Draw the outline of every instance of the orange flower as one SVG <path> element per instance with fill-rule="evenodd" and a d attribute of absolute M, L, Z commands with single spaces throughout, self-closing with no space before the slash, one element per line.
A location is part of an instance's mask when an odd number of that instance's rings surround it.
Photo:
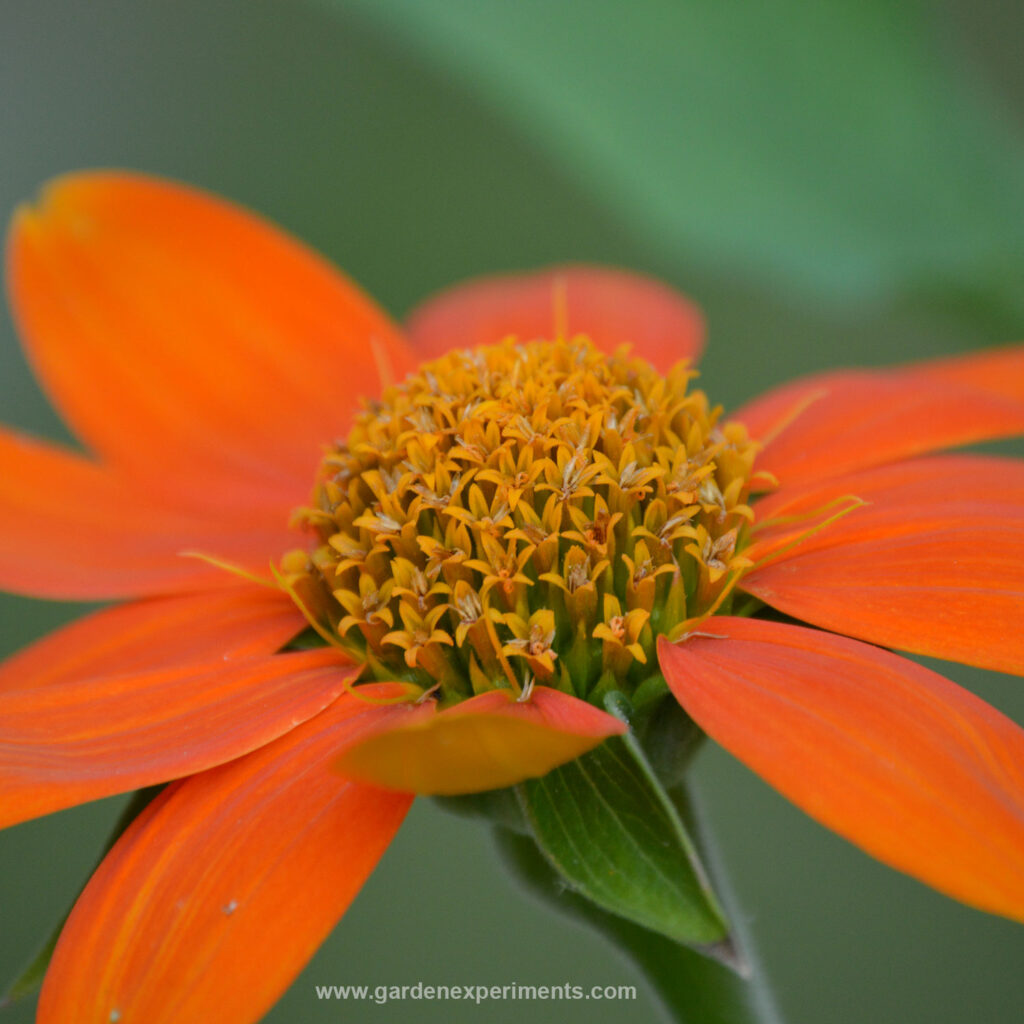
<path fill-rule="evenodd" d="M 872 644 L 1024 673 L 1024 462 L 933 451 L 1024 432 L 1024 347 L 893 370 L 824 374 L 772 392 L 723 421 L 677 361 L 699 355 L 702 321 L 691 306 L 662 285 L 630 274 L 576 267 L 467 285 L 439 297 L 411 317 L 406 335 L 336 270 L 253 216 L 194 191 L 127 174 L 81 174 L 52 184 L 38 208 L 20 211 L 10 235 L 8 268 L 13 306 L 35 371 L 89 455 L 6 431 L 0 434 L 0 587 L 40 597 L 130 601 L 89 616 L 16 655 L 0 668 L 0 826 L 166 780 L 175 780 L 132 824 L 88 883 L 65 928 L 40 999 L 39 1021 L 255 1021 L 280 995 L 351 901 L 399 826 L 414 793 L 467 793 L 511 785 L 573 759 L 626 726 L 594 705 L 612 687 L 636 696 L 667 685 L 699 725 L 812 815 L 883 860 L 970 904 L 1024 921 L 1024 733 L 996 711 L 951 682 Z M 751 616 L 770 608 L 818 629 Z M 323 646 L 292 643 L 312 628 Z"/>

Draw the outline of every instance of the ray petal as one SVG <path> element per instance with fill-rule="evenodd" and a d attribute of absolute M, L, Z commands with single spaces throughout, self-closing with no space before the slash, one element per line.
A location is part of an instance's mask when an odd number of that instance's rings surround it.
<path fill-rule="evenodd" d="M 660 281 L 633 273 L 587 265 L 564 265 L 533 273 L 509 274 L 475 279 L 437 295 L 413 311 L 408 322 L 409 337 L 416 351 L 429 359 L 454 349 L 497 343 L 512 334 L 523 341 L 587 334 L 602 351 L 610 352 L 622 344 L 632 344 L 636 352 L 664 371 L 682 359 L 695 360 L 703 349 L 704 319 L 691 302 Z"/>
<path fill-rule="evenodd" d="M 184 552 L 201 551 L 264 574 L 269 560 L 295 543 L 295 533 L 288 530 L 287 513 L 262 517 L 242 509 L 235 520 L 173 510 L 122 475 L 63 448 L 0 427 L 0 589 L 41 597 L 76 600 L 100 600 L 231 585 L 236 581 L 226 572 Z"/>
<path fill-rule="evenodd" d="M 175 665 L 213 664 L 232 658 L 273 654 L 305 628 L 305 619 L 284 592 L 250 586 L 194 594 L 145 600 L 100 610 L 53 632 L 0 663 L 0 692 L 29 689 L 98 676 L 150 671 Z"/>
<path fill-rule="evenodd" d="M 784 486 L 812 482 L 942 449 L 1024 433 L 1024 400 L 977 386 L 972 382 L 911 367 L 888 371 L 838 371 L 816 375 L 777 388 L 736 411 L 730 418 L 745 423 L 753 438 L 764 440 L 765 446 L 757 461 L 757 468 L 775 475 Z"/>
<path fill-rule="evenodd" d="M 165 498 L 215 511 L 226 503 L 236 516 L 239 502 L 285 509 L 304 499 L 324 442 L 344 433 L 359 396 L 379 393 L 382 376 L 400 375 L 411 365 L 409 351 L 392 323 L 358 288 L 317 255 L 255 215 L 195 189 L 136 174 L 94 171 L 60 178 L 47 187 L 38 206 L 23 208 L 14 221 L 7 248 L 12 305 L 34 368 L 67 423 L 100 458 L 125 469 Z"/>
<path fill-rule="evenodd" d="M 972 386 L 993 394 L 1024 401 L 1024 344 L 1016 344 L 967 354 L 927 361 L 916 365 L 923 372 L 938 378 Z"/>
<path fill-rule="evenodd" d="M 796 517 L 809 515 L 847 496 L 854 496 L 871 505 L 933 507 L 973 500 L 1024 508 L 1024 460 L 1011 458 L 966 454 L 949 454 L 923 457 L 859 471 L 826 480 L 784 487 L 756 501 L 756 515 L 759 523 L 781 517 Z M 781 535 L 798 528 L 791 522 L 778 524 L 770 530 L 772 535 Z"/>
<path fill-rule="evenodd" d="M 411 802 L 411 795 L 384 792 L 342 778 L 328 768 L 337 746 L 372 708 L 356 699 L 344 699 L 255 753 L 173 785 L 154 801 L 121 838 L 86 887 L 61 936 L 40 999 L 38 1024 L 107 1024 L 114 1020 L 167 1024 L 189 1021 L 247 1024 L 258 1020 L 284 991 L 348 907 L 396 833 Z"/>
<path fill-rule="evenodd" d="M 433 702 L 397 705 L 379 719 L 374 729 L 344 750 L 336 763 L 337 770 L 351 777 L 395 790 L 406 790 L 426 795 L 452 795 L 496 789 L 539 776 L 589 750 L 609 736 L 623 733 L 626 728 L 619 720 L 589 704 L 556 690 L 538 686 L 527 701 L 518 702 L 508 690 L 496 690 L 473 697 L 440 713 Z"/>
<path fill-rule="evenodd" d="M 246 657 L 62 681 L 23 690 L 8 689 L 0 693 L 0 828 L 83 802 L 193 774 L 238 757 L 274 739 L 331 704 L 358 673 L 359 667 L 342 663 L 334 650 L 317 650 L 262 657 Z"/>
<path fill-rule="evenodd" d="M 810 815 L 886 863 L 959 900 L 988 911 L 1024 921 L 1024 732 L 1001 713 L 945 678 L 893 654 L 852 640 L 791 625 L 725 617 L 713 620 L 706 629 L 722 638 L 693 637 L 681 644 L 659 643 L 659 660 L 669 685 L 686 711 L 713 738 Z"/>
<path fill-rule="evenodd" d="M 877 644 L 1012 673 L 1024 674 L 1024 526 L 1021 497 L 1024 490 L 1024 465 L 1016 460 L 946 457 L 873 470 L 799 492 L 784 505 L 785 491 L 769 499 L 764 512 L 795 515 L 823 505 L 830 495 L 853 494 L 871 501 L 792 547 L 808 523 L 781 525 L 767 531 L 745 553 L 760 565 L 743 578 L 740 588 L 786 614 L 812 624 Z M 944 471 L 954 472 L 952 488 Z M 984 475 L 1004 470 L 1002 478 Z"/>

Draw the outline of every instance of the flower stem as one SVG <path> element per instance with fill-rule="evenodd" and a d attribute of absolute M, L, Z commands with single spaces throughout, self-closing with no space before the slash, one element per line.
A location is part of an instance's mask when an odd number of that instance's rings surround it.
<path fill-rule="evenodd" d="M 544 902 L 600 931 L 637 965 L 654 988 L 670 1018 L 679 1024 L 781 1024 L 781 1019 L 756 960 L 718 859 L 689 787 L 682 787 L 671 794 L 701 848 L 704 861 L 712 872 L 715 889 L 732 917 L 733 929 L 729 943 L 709 956 L 605 911 L 564 887 L 564 882 L 550 866 L 531 837 L 505 828 L 495 830 L 499 848 L 519 879 Z"/>
<path fill-rule="evenodd" d="M 697 987 L 705 984 L 717 991 L 720 1001 L 716 1008 L 709 1009 L 707 1018 L 691 1013 L 693 1021 L 722 1021 L 731 1024 L 782 1024 L 783 1018 L 776 1004 L 734 890 L 728 878 L 722 858 L 703 811 L 702 802 L 693 784 L 689 782 L 682 785 L 670 794 L 699 848 L 703 863 L 711 875 L 714 888 L 730 919 L 732 946 L 743 969 L 742 975 L 730 969 L 720 981 L 706 966 L 709 962 L 706 957 L 697 957 L 700 962 L 691 969 L 694 976 L 690 983 Z M 663 990 L 657 979 L 647 973 L 661 994 Z"/>

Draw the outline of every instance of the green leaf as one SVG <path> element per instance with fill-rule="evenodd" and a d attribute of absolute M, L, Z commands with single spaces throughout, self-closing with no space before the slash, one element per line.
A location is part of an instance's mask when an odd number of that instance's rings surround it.
<path fill-rule="evenodd" d="M 635 737 L 631 734 L 607 740 L 591 752 L 535 780 L 529 780 L 516 788 L 523 812 L 540 849 L 572 889 L 599 906 L 681 943 L 709 948 L 727 939 L 728 927 L 699 860 L 696 849 L 674 805 L 649 766 Z M 621 694 L 612 693 L 605 702 L 610 712 L 624 718 L 627 706 Z"/>
<path fill-rule="evenodd" d="M 680 1024 L 782 1024 L 762 974 L 758 971 L 739 973 L 728 966 L 663 936 L 601 909 L 577 894 L 566 891 L 563 882 L 529 837 L 503 828 L 495 828 L 495 840 L 507 866 L 520 883 L 544 903 L 602 933 L 636 963 L 654 987 L 674 1020 Z"/>
<path fill-rule="evenodd" d="M 769 4 L 722 3 L 717 0 L 636 0 L 626 14 L 618 0 L 554 4 L 541 0 L 499 4 L 467 0 L 321 0 L 348 17 L 353 9 L 482 98 L 575 176 L 584 191 L 618 214 L 626 230 L 657 247 L 668 266 L 704 265 L 850 301 L 957 287 L 964 295 L 989 289 L 991 303 L 1011 302 L 1020 321 L 1019 280 L 1024 268 L 1020 226 L 1024 221 L 1024 147 L 1005 103 L 983 91 L 956 34 L 933 4 L 879 0 L 778 0 Z"/>

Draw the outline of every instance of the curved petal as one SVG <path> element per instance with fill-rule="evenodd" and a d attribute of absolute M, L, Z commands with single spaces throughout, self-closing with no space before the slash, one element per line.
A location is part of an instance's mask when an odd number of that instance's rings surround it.
<path fill-rule="evenodd" d="M 627 343 L 663 372 L 682 359 L 696 360 L 703 348 L 704 324 L 699 310 L 680 294 L 652 278 L 607 268 L 568 264 L 533 273 L 499 275 L 473 280 L 437 295 L 413 311 L 408 321 L 408 332 L 414 348 L 423 358 L 433 358 L 453 349 L 496 343 L 511 335 L 527 340 L 587 334 L 605 353 Z"/>
<path fill-rule="evenodd" d="M 847 496 L 856 497 L 867 503 L 887 507 L 933 507 L 974 500 L 1024 508 L 1024 460 L 992 456 L 953 454 L 923 457 L 851 473 L 824 481 L 808 482 L 802 485 L 786 486 L 756 501 L 755 514 L 759 526 L 777 518 L 790 518 L 759 533 L 759 540 L 770 540 L 801 531 L 800 518 L 835 511 L 835 504 Z M 814 519 L 803 520 L 803 528 Z"/>
<path fill-rule="evenodd" d="M 332 703 L 358 673 L 360 667 L 342 664 L 335 650 L 318 650 L 263 657 L 241 658 L 58 682 L 45 686 L 0 692 L 0 828 L 83 802 L 192 774 L 241 756 L 277 738 Z"/>
<path fill-rule="evenodd" d="M 284 592 L 250 586 L 205 593 L 141 601 L 98 611 L 52 633 L 0 663 L 0 694 L 14 690 L 21 691 L 100 676 L 157 670 L 182 665 L 211 665 L 230 659 L 273 654 L 306 627 L 305 619 Z"/>
<path fill-rule="evenodd" d="M 162 496 L 237 517 L 239 501 L 286 509 L 305 498 L 324 443 L 344 432 L 359 396 L 379 391 L 382 364 L 394 375 L 409 367 L 411 356 L 390 320 L 353 284 L 315 254 L 259 218 L 198 190 L 135 174 L 93 171 L 60 178 L 47 187 L 37 208 L 22 208 L 13 224 L 7 249 L 11 300 L 32 363 L 56 405 L 78 436 L 104 460 L 125 468 Z"/>
<path fill-rule="evenodd" d="M 350 743 L 334 764 L 346 776 L 390 789 L 416 792 L 423 795 L 458 795 L 505 787 L 543 774 L 597 746 L 605 738 L 627 731 L 623 722 L 581 700 L 552 689 L 537 686 L 528 701 L 517 702 L 509 690 L 489 691 L 438 713 L 432 700 L 419 704 L 397 704 L 381 715 L 371 731 Z"/>
<path fill-rule="evenodd" d="M 229 573 L 195 557 L 183 557 L 183 552 L 203 551 L 257 572 L 265 572 L 269 560 L 295 544 L 296 534 L 288 529 L 287 513 L 262 518 L 243 509 L 233 509 L 235 521 L 211 522 L 209 517 L 174 511 L 138 485 L 131 485 L 116 473 L 67 450 L 0 428 L 0 588 L 32 596 L 76 600 L 99 600 L 231 585 L 236 581 Z"/>
<path fill-rule="evenodd" d="M 346 781 L 327 768 L 334 751 L 368 706 L 344 697 L 321 714 L 249 756 L 175 784 L 158 797 L 125 833 L 98 869 L 75 906 L 56 949 L 39 1001 L 38 1024 L 108 1024 L 113 1020 L 166 1024 L 190 1021 L 244 1024 L 258 1020 L 284 991 L 348 907 L 396 833 L 413 798 Z"/>
<path fill-rule="evenodd" d="M 752 437 L 766 442 L 755 468 L 774 474 L 784 486 L 819 480 L 937 450 L 1024 433 L 1024 402 L 912 367 L 890 371 L 839 371 L 812 376 L 777 388 L 736 411 L 730 418 L 745 423 Z"/>
<path fill-rule="evenodd" d="M 922 498 L 916 502 L 877 503 L 858 509 L 787 551 L 788 534 L 765 537 L 745 552 L 756 561 L 781 548 L 779 556 L 744 576 L 740 588 L 782 612 L 812 624 L 877 644 L 1024 675 L 1024 516 L 1020 503 L 942 500 L 928 502 Z"/>
<path fill-rule="evenodd" d="M 933 360 L 918 364 L 918 369 L 937 378 L 975 387 L 993 394 L 1024 401 L 1024 344 L 1016 344 L 974 353 Z"/>
<path fill-rule="evenodd" d="M 707 629 L 725 639 L 694 637 L 678 645 L 659 641 L 659 660 L 667 682 L 686 711 L 713 738 L 810 815 L 884 862 L 962 901 L 988 911 L 1024 921 L 1024 732 L 998 711 L 943 677 L 890 653 L 847 639 L 791 625 L 725 617 L 712 620 Z"/>

